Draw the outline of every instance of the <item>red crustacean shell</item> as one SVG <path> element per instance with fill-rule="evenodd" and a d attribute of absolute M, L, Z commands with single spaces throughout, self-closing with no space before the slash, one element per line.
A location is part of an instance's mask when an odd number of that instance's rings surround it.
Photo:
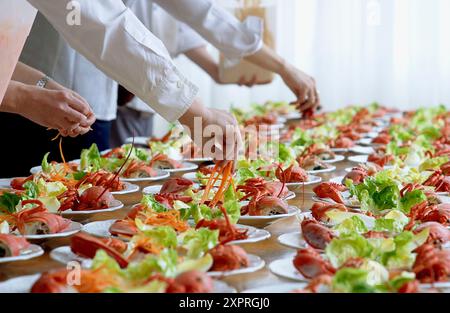
<path fill-rule="evenodd" d="M 182 193 L 189 189 L 189 188 L 193 186 L 194 183 L 191 180 L 183 178 L 172 178 L 165 182 L 161 188 L 160 193 L 163 194 L 177 194 Z"/>
<path fill-rule="evenodd" d="M 11 182 L 10 184 L 11 188 L 15 189 L 16 190 L 24 190 L 24 186 L 23 186 L 26 182 L 34 180 L 33 179 L 33 175 L 30 176 L 25 178 L 14 178 Z"/>
<path fill-rule="evenodd" d="M 334 233 L 330 229 L 325 226 L 321 225 L 318 221 L 311 219 L 304 219 L 301 224 L 301 230 L 303 237 L 308 244 L 315 249 L 319 249 L 324 250 L 329 242 L 335 237 Z"/>
<path fill-rule="evenodd" d="M 417 254 L 415 262 L 413 266 L 413 271 L 416 275 L 416 277 L 420 282 L 425 283 L 431 283 L 443 281 L 447 281 L 450 274 L 450 250 L 442 250 L 433 246 L 429 244 L 425 244 L 415 250 Z"/>
<path fill-rule="evenodd" d="M 312 207 L 311 210 L 312 215 L 316 220 L 326 222 L 329 220 L 327 216 L 326 215 L 327 212 L 333 210 L 337 210 L 341 211 L 346 212 L 348 211 L 347 207 L 341 204 L 332 204 L 321 202 L 315 202 Z"/>
<path fill-rule="evenodd" d="M 305 182 L 308 180 L 308 175 L 306 171 L 300 167 L 292 165 L 287 168 L 288 169 L 282 170 L 280 166 L 277 168 L 276 173 L 276 177 L 282 182 L 286 183 Z"/>
<path fill-rule="evenodd" d="M 116 221 L 111 225 L 109 230 L 112 235 L 126 237 L 131 237 L 138 233 L 138 229 L 133 220 L 126 219 L 124 220 L 118 220 Z"/>
<path fill-rule="evenodd" d="M 22 250 L 27 249 L 30 245 L 30 244 L 25 238 L 16 236 L 15 235 L 5 234 L 0 234 L 0 243 L 6 246 L 9 253 L 6 253 L 5 257 L 14 256 L 19 256 Z"/>
<path fill-rule="evenodd" d="M 150 160 L 149 165 L 151 167 L 161 167 L 166 168 L 166 167 L 175 169 L 182 168 L 183 164 L 175 160 L 168 157 L 167 155 L 163 154 L 157 154 Z"/>
<path fill-rule="evenodd" d="M 341 194 L 341 192 L 346 190 L 346 187 L 343 185 L 330 182 L 324 182 L 313 188 L 313 191 L 318 197 L 323 198 L 329 198 L 340 204 L 344 204 L 344 200 Z"/>
<path fill-rule="evenodd" d="M 218 219 L 210 221 L 203 219 L 196 224 L 196 229 L 202 228 L 207 228 L 211 230 L 219 230 L 219 243 L 224 244 L 236 240 L 243 240 L 248 238 L 248 229 L 238 229 L 234 224 L 228 223 L 226 219 Z"/>
<path fill-rule="evenodd" d="M 126 268 L 128 265 L 128 261 L 121 255 L 127 249 L 127 245 L 123 242 L 117 239 L 112 238 L 104 239 L 100 239 L 89 235 L 84 233 L 78 233 L 72 237 L 71 242 L 71 250 L 76 254 L 90 259 L 94 258 L 98 250 L 103 250 L 110 256 L 115 259 L 121 268 Z"/>
<path fill-rule="evenodd" d="M 359 184 L 363 182 L 365 178 L 369 175 L 367 171 L 367 170 L 364 169 L 360 167 L 355 167 L 357 168 L 353 168 L 345 177 L 344 176 L 343 183 L 348 179 L 350 179 L 355 184 Z"/>
<path fill-rule="evenodd" d="M 79 198 L 79 203 L 71 209 L 75 211 L 90 210 L 99 210 L 104 209 L 110 207 L 114 198 L 112 194 L 103 187 L 95 186 L 84 191 Z"/>
<path fill-rule="evenodd" d="M 293 262 L 294 267 L 306 278 L 313 279 L 322 275 L 333 275 L 337 270 L 327 261 L 322 258 L 318 252 L 311 248 L 306 248 L 298 250 Z"/>
<path fill-rule="evenodd" d="M 66 230 L 70 225 L 71 221 L 60 216 L 49 212 L 47 210 L 39 200 L 25 200 L 27 201 L 22 201 L 22 205 L 33 204 L 37 205 L 37 207 L 31 209 L 27 209 L 19 212 L 15 214 L 16 225 L 20 233 L 23 234 L 26 232 L 26 225 L 30 223 L 40 222 L 46 225 L 50 234 L 60 233 Z"/>
<path fill-rule="evenodd" d="M 213 258 L 213 265 L 210 271 L 226 271 L 238 269 L 248 267 L 250 263 L 248 256 L 244 249 L 238 246 L 232 245 L 219 245 L 214 248 L 209 251 L 209 252 Z"/>
<path fill-rule="evenodd" d="M 122 176 L 126 178 L 143 177 L 154 177 L 158 174 L 156 170 L 154 169 L 149 165 L 142 161 L 134 160 L 130 160 L 122 174 Z"/>
<path fill-rule="evenodd" d="M 102 170 L 93 173 L 89 173 L 76 185 L 79 186 L 82 184 L 90 184 L 93 186 L 108 188 L 109 191 L 120 191 L 125 188 L 125 184 L 120 181 L 119 177 L 115 174 Z"/>
<path fill-rule="evenodd" d="M 417 227 L 414 229 L 414 233 L 419 233 L 423 230 L 425 229 L 429 229 L 429 236 L 427 242 L 427 243 L 432 244 L 444 244 L 450 241 L 450 231 L 448 228 L 437 222 L 427 222 L 421 224 Z"/>
<path fill-rule="evenodd" d="M 180 201 L 185 203 L 189 203 L 193 201 L 192 197 L 188 196 L 184 196 L 176 194 L 171 193 L 167 193 L 165 194 L 155 194 L 155 200 L 162 204 L 168 208 L 173 208 L 174 202 L 175 201 Z"/>
<path fill-rule="evenodd" d="M 183 273 L 179 275 L 173 280 L 169 283 L 166 292 L 169 293 L 209 293 L 213 291 L 214 287 L 213 280 L 205 273 L 197 271 L 189 271 Z"/>

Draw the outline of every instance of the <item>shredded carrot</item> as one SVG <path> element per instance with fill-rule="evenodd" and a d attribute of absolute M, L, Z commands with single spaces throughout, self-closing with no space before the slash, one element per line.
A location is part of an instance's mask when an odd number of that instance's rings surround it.
<path fill-rule="evenodd" d="M 222 181 L 220 186 L 216 193 L 215 197 L 213 199 L 210 204 L 210 207 L 215 207 L 220 200 L 221 202 L 224 193 L 225 193 L 228 188 L 230 183 L 229 181 L 229 177 L 231 177 L 232 166 L 232 162 L 228 162 L 223 168 Z"/>
<path fill-rule="evenodd" d="M 62 160 L 65 165 L 66 163 L 62 147 L 62 139 L 63 137 L 58 138 L 60 139 L 59 142 L 59 149 Z"/>
<path fill-rule="evenodd" d="M 200 204 L 202 204 L 207 200 L 210 191 L 216 182 L 221 173 L 220 174 L 219 167 L 219 163 L 217 163 L 214 168 L 211 174 L 205 187 L 204 193 L 201 199 Z M 214 175 L 216 175 L 215 179 L 214 176 Z"/>
<path fill-rule="evenodd" d="M 143 223 L 154 226 L 170 226 L 174 228 L 178 232 L 183 232 L 189 229 L 188 225 L 185 221 L 181 220 L 180 213 L 178 210 L 170 210 L 170 211 L 153 214 L 148 215 Z"/>

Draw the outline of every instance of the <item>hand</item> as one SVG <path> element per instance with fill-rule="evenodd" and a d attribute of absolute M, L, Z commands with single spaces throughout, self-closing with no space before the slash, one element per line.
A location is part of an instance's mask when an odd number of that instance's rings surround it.
<path fill-rule="evenodd" d="M 237 161 L 237 156 L 242 145 L 242 141 L 240 131 L 236 119 L 231 113 L 221 110 L 205 108 L 198 99 L 196 100 L 188 111 L 180 118 L 180 122 L 190 131 L 191 138 L 197 146 L 202 147 L 203 157 L 211 157 L 217 161 L 230 160 Z"/>
<path fill-rule="evenodd" d="M 280 75 L 286 84 L 292 91 L 297 97 L 297 101 L 292 104 L 297 104 L 297 107 L 302 114 L 306 111 L 312 111 L 316 109 L 320 106 L 320 97 L 316 87 L 316 83 L 314 79 L 308 75 L 292 66 L 290 66 L 283 70 Z"/>
<path fill-rule="evenodd" d="M 80 96 L 76 93 L 67 89 L 63 88 L 59 90 L 51 90 L 20 84 L 18 91 L 18 95 L 15 112 L 29 119 L 38 124 L 51 129 L 56 129 L 64 136 L 69 136 L 74 137 L 85 134 L 89 131 L 91 126 L 95 121 L 95 117 L 87 102 Z"/>

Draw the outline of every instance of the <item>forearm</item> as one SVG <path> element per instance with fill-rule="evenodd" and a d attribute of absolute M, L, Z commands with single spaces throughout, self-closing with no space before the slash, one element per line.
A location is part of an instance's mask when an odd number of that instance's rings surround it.
<path fill-rule="evenodd" d="M 245 58 L 246 61 L 248 61 L 265 69 L 283 76 L 289 66 L 289 64 L 280 56 L 273 50 L 265 45 L 259 50 L 259 51 L 252 55 Z"/>
<path fill-rule="evenodd" d="M 26 92 L 26 85 L 22 83 L 14 81 L 11 81 L 8 86 L 7 90 L 3 99 L 0 106 L 0 112 L 11 113 L 19 113 L 21 105 L 24 95 Z"/>
<path fill-rule="evenodd" d="M 36 85 L 37 82 L 45 76 L 45 74 L 23 63 L 19 62 L 16 67 L 12 77 L 12 80 L 23 83 L 29 85 Z"/>
<path fill-rule="evenodd" d="M 206 45 L 201 47 L 195 48 L 185 52 L 185 55 L 192 61 L 205 71 L 205 72 L 209 74 L 214 81 L 219 82 L 219 70 L 218 65 L 216 62 L 207 50 Z"/>

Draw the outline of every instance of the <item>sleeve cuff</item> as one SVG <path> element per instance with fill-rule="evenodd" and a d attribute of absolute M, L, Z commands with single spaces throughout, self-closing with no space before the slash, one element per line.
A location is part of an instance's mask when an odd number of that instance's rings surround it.
<path fill-rule="evenodd" d="M 225 57 L 225 67 L 232 67 L 236 65 L 245 57 L 253 54 L 259 51 L 263 46 L 264 26 L 264 22 L 261 18 L 254 16 L 248 16 L 242 24 L 241 32 L 248 38 L 249 43 L 242 43 L 240 48 L 241 54 L 237 56 L 235 55 L 225 53 L 227 52 L 222 51 Z"/>

